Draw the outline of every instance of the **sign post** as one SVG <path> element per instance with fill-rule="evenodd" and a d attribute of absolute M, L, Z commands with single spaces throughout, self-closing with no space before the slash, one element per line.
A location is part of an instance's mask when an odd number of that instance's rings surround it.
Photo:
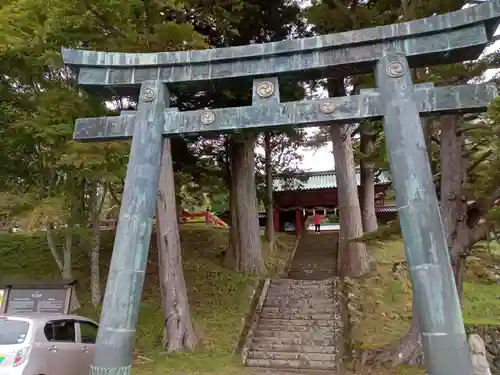
<path fill-rule="evenodd" d="M 53 283 L 49 282 L 43 283 L 7 283 L 0 287 L 0 313 L 14 314 L 17 313 L 47 313 L 68 314 L 70 309 L 70 303 L 75 281 L 68 281 L 66 282 L 59 282 Z"/>

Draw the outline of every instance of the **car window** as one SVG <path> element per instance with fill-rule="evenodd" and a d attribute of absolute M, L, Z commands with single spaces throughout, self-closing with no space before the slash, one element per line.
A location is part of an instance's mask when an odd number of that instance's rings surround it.
<path fill-rule="evenodd" d="M 25 321 L 0 318 L 0 345 L 11 345 L 20 344 L 24 342 L 28 333 L 30 325 L 29 323 Z"/>
<path fill-rule="evenodd" d="M 75 327 L 75 322 L 71 320 L 58 320 L 56 321 L 51 321 L 46 324 L 44 328 L 44 333 L 48 341 L 53 342 L 76 342 Z"/>
<path fill-rule="evenodd" d="M 91 344 L 95 344 L 96 342 L 98 330 L 98 326 L 92 323 L 84 321 L 79 321 L 80 325 L 81 341 L 82 343 Z"/>

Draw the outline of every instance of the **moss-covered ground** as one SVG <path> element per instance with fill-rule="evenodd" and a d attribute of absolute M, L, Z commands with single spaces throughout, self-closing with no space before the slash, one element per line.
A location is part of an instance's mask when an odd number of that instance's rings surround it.
<path fill-rule="evenodd" d="M 411 284 L 409 278 L 407 268 L 404 264 L 394 269 L 394 265 L 404 260 L 404 249 L 401 241 L 391 241 L 371 249 L 377 261 L 376 270 L 368 277 L 362 280 L 354 280 L 352 288 L 357 309 L 356 324 L 353 329 L 352 337 L 360 349 L 367 349 L 381 347 L 395 343 L 407 332 L 411 324 L 412 302 Z M 500 247 L 493 245 L 489 247 L 484 243 L 480 243 L 474 250 L 474 256 L 468 258 L 468 269 L 464 285 L 463 306 L 463 315 L 465 324 L 475 325 L 479 324 L 492 325 L 500 325 L 500 285 L 496 280 L 496 274 L 500 274 L 496 268 L 500 263 Z M 423 369 L 408 368 L 404 366 L 393 370 L 368 368 L 360 369 L 360 373 L 373 374 L 398 374 L 415 375 L 426 374 Z"/>

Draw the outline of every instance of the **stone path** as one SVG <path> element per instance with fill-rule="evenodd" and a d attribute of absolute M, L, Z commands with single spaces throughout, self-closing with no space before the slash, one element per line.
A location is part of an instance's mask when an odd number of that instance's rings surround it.
<path fill-rule="evenodd" d="M 338 232 L 327 232 L 318 235 L 310 232 L 303 236 L 292 261 L 288 277 L 292 279 L 309 280 L 319 280 L 331 278 L 337 275 L 337 260 Z"/>
<path fill-rule="evenodd" d="M 303 237 L 291 265 L 288 278 L 271 280 L 256 328 L 247 349 L 246 365 L 261 373 L 281 375 L 296 374 L 321 374 L 323 370 L 331 373 L 337 369 L 337 349 L 342 340 L 340 318 L 340 303 L 337 292 L 338 279 L 334 277 L 336 273 L 336 251 L 338 238 L 336 233 L 328 233 L 317 235 L 310 233 Z"/>

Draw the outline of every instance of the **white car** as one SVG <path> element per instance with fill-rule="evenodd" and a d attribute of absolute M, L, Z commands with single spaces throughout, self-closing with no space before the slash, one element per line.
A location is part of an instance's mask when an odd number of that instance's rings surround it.
<path fill-rule="evenodd" d="M 94 357 L 98 326 L 94 321 L 80 316 L 37 313 L 25 314 L 0 315 L 0 375 L 88 375 Z"/>

